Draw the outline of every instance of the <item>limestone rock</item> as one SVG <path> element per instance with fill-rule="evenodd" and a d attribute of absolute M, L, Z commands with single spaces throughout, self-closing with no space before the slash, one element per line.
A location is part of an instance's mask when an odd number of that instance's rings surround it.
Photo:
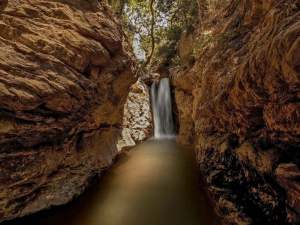
<path fill-rule="evenodd" d="M 130 89 L 130 91 L 126 103 L 124 107 L 123 130 L 123 138 L 124 146 L 132 146 L 152 136 L 153 129 L 152 122 L 152 118 L 150 97 L 149 88 L 142 80 L 138 80 Z"/>
<path fill-rule="evenodd" d="M 96 0 L 57 0 L 51 1 L 39 0 L 25 1 L 11 0 L 9 1 L 0 1 L 0 165 L 0 221 L 23 216 L 49 207 L 66 203 L 81 193 L 88 184 L 90 179 L 100 174 L 103 169 L 111 165 L 113 159 L 117 152 L 116 143 L 121 130 L 123 110 L 129 87 L 137 80 L 134 76 L 135 64 L 121 27 L 105 4 Z"/>

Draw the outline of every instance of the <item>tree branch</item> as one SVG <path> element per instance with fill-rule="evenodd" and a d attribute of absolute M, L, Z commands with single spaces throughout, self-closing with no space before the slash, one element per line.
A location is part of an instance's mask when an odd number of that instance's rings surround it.
<path fill-rule="evenodd" d="M 150 0 L 150 4 L 151 18 L 151 34 L 150 32 L 151 38 L 151 51 L 148 57 L 146 63 L 145 61 L 144 67 L 148 66 L 152 59 L 154 53 L 155 47 L 155 39 L 154 35 L 155 21 L 155 15 L 154 6 L 155 0 Z"/>

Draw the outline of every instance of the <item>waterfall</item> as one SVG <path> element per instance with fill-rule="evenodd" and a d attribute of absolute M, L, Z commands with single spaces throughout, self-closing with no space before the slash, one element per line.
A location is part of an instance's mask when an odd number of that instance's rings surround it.
<path fill-rule="evenodd" d="M 164 138 L 170 138 L 174 137 L 175 133 L 174 128 L 174 124 L 172 112 L 172 104 L 170 84 L 169 78 L 164 78 L 157 82 L 153 82 L 151 89 L 152 109 L 153 113 L 154 127 L 154 137 L 159 139 Z"/>

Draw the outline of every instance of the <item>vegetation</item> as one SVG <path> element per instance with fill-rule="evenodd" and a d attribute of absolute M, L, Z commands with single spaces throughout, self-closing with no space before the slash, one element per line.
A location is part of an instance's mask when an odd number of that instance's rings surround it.
<path fill-rule="evenodd" d="M 110 3 L 118 16 L 122 17 L 124 23 L 124 27 L 133 44 L 136 54 L 138 58 L 144 66 L 152 67 L 159 64 L 167 64 L 164 66 L 170 66 L 178 64 L 178 45 L 182 32 L 193 32 L 198 21 L 198 5 L 197 0 L 109 0 Z"/>

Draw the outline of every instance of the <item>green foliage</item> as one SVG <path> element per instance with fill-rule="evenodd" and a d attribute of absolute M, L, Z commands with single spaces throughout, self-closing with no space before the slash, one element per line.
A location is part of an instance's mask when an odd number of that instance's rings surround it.
<path fill-rule="evenodd" d="M 198 19 L 198 5 L 197 0 L 156 0 L 154 5 L 155 11 L 154 38 L 156 47 L 154 56 L 155 60 L 152 62 L 154 63 L 158 61 L 167 61 L 173 64 L 179 62 L 177 46 L 183 31 L 187 31 L 189 32 L 193 31 Z M 144 52 L 147 57 L 150 54 L 152 37 L 151 28 L 151 19 L 150 0 L 109 0 L 116 13 L 122 16 L 124 27 L 133 44 L 140 52 Z M 145 61 L 146 57 L 140 59 Z"/>

